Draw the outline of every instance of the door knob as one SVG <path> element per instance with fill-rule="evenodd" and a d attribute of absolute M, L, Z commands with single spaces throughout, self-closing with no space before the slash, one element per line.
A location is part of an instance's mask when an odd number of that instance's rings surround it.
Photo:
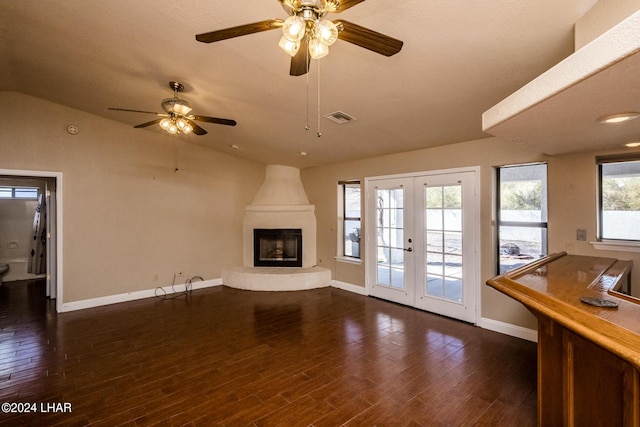
<path fill-rule="evenodd" d="M 407 248 L 403 249 L 403 250 L 408 252 L 412 252 L 412 248 L 411 247 Z"/>

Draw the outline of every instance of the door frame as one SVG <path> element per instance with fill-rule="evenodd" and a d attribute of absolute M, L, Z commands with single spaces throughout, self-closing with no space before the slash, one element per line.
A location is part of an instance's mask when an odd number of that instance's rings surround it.
<path fill-rule="evenodd" d="M 56 282 L 55 285 L 56 311 L 59 313 L 63 311 L 63 240 L 63 220 L 62 216 L 63 210 L 63 176 L 62 172 L 24 170 L 4 169 L 0 169 L 0 175 L 22 177 L 45 178 L 51 178 L 55 179 L 55 232 L 55 265 L 56 271 L 53 277 Z M 50 276 L 51 272 L 47 270 L 47 276 Z"/>
<path fill-rule="evenodd" d="M 390 179 L 426 177 L 436 175 L 452 174 L 470 172 L 474 173 L 475 197 L 475 205 L 476 217 L 473 222 L 475 230 L 475 240 L 473 244 L 473 250 L 474 253 L 472 261 L 475 266 L 472 276 L 472 281 L 477 287 L 474 300 L 471 302 L 474 314 L 472 324 L 477 324 L 479 319 L 481 291 L 481 285 L 480 281 L 481 273 L 481 261 L 480 257 L 481 239 L 481 204 L 480 200 L 481 178 L 481 168 L 478 166 L 425 171 L 397 174 L 365 177 L 364 182 L 364 201 L 368 200 L 370 191 L 374 191 L 375 181 Z M 365 237 L 365 287 L 367 296 L 371 294 L 371 289 L 375 280 L 375 276 L 376 254 L 369 250 L 371 243 L 370 239 L 375 237 L 375 233 L 366 232 Z M 370 215 L 368 204 L 365 202 L 362 218 L 363 218 L 363 229 L 368 231 L 370 227 L 367 222 Z"/>

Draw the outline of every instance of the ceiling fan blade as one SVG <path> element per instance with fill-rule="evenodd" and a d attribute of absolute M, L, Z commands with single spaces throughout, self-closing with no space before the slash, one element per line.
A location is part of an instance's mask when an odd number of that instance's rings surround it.
<path fill-rule="evenodd" d="M 199 34 L 195 36 L 197 41 L 205 43 L 210 43 L 255 33 L 281 28 L 284 21 L 280 19 L 275 19 L 273 20 L 269 20 L 228 28 L 226 29 Z"/>
<path fill-rule="evenodd" d="M 340 0 L 339 3 L 338 7 L 335 13 L 339 13 L 360 3 L 366 0 Z"/>
<path fill-rule="evenodd" d="M 308 41 L 305 37 L 300 43 L 300 46 L 298 51 L 295 56 L 291 58 L 290 73 L 291 76 L 300 76 L 305 74 L 309 71 L 310 63 L 311 59 L 308 53 Z"/>
<path fill-rule="evenodd" d="M 207 131 L 198 125 L 193 121 L 191 120 L 187 120 L 190 125 L 191 125 L 193 130 L 192 130 L 194 134 L 199 135 L 203 135 L 207 134 Z"/>
<path fill-rule="evenodd" d="M 336 22 L 337 25 L 339 21 L 342 28 L 337 37 L 340 39 L 386 56 L 391 56 L 399 52 L 403 46 L 403 42 L 393 38 L 358 25 L 350 22 L 341 20 Z"/>
<path fill-rule="evenodd" d="M 150 126 L 156 124 L 160 123 L 161 120 L 164 120 L 160 118 L 149 122 L 148 122 L 134 126 L 134 128 L 141 128 Z"/>
<path fill-rule="evenodd" d="M 205 116 L 200 116 L 196 115 L 191 119 L 194 120 L 211 123 L 230 126 L 234 126 L 237 124 L 235 120 L 229 119 L 211 117 Z"/>
<path fill-rule="evenodd" d="M 159 115 L 163 115 L 165 114 L 161 113 L 146 111 L 136 110 L 117 108 L 113 108 L 109 107 L 108 109 L 110 110 L 119 111 L 131 112 L 142 113 L 152 114 Z"/>

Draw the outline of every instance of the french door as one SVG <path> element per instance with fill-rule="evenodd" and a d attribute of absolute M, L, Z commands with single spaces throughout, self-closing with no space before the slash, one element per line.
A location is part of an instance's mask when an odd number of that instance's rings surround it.
<path fill-rule="evenodd" d="M 413 251 L 413 198 L 410 194 L 413 184 L 413 178 L 395 178 L 393 179 L 373 180 L 369 183 L 374 187 L 367 190 L 367 254 L 366 259 L 369 275 L 373 280 L 370 284 L 369 294 L 375 296 L 408 305 L 414 305 L 415 297 L 415 287 L 410 285 L 415 281 L 415 257 L 411 256 Z"/>
<path fill-rule="evenodd" d="M 476 169 L 470 170 L 431 173 L 411 176 L 370 178 L 366 180 L 367 243 L 367 284 L 370 295 L 426 310 L 473 323 L 477 322 L 478 263 L 476 253 L 477 205 L 475 193 L 477 174 Z"/>

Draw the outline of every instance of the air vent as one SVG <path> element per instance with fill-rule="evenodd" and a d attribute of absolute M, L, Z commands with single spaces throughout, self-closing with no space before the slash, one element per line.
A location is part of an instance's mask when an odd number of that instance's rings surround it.
<path fill-rule="evenodd" d="M 348 123 L 357 119 L 341 111 L 337 111 L 324 116 L 324 117 L 334 122 L 339 124 L 343 124 Z"/>

